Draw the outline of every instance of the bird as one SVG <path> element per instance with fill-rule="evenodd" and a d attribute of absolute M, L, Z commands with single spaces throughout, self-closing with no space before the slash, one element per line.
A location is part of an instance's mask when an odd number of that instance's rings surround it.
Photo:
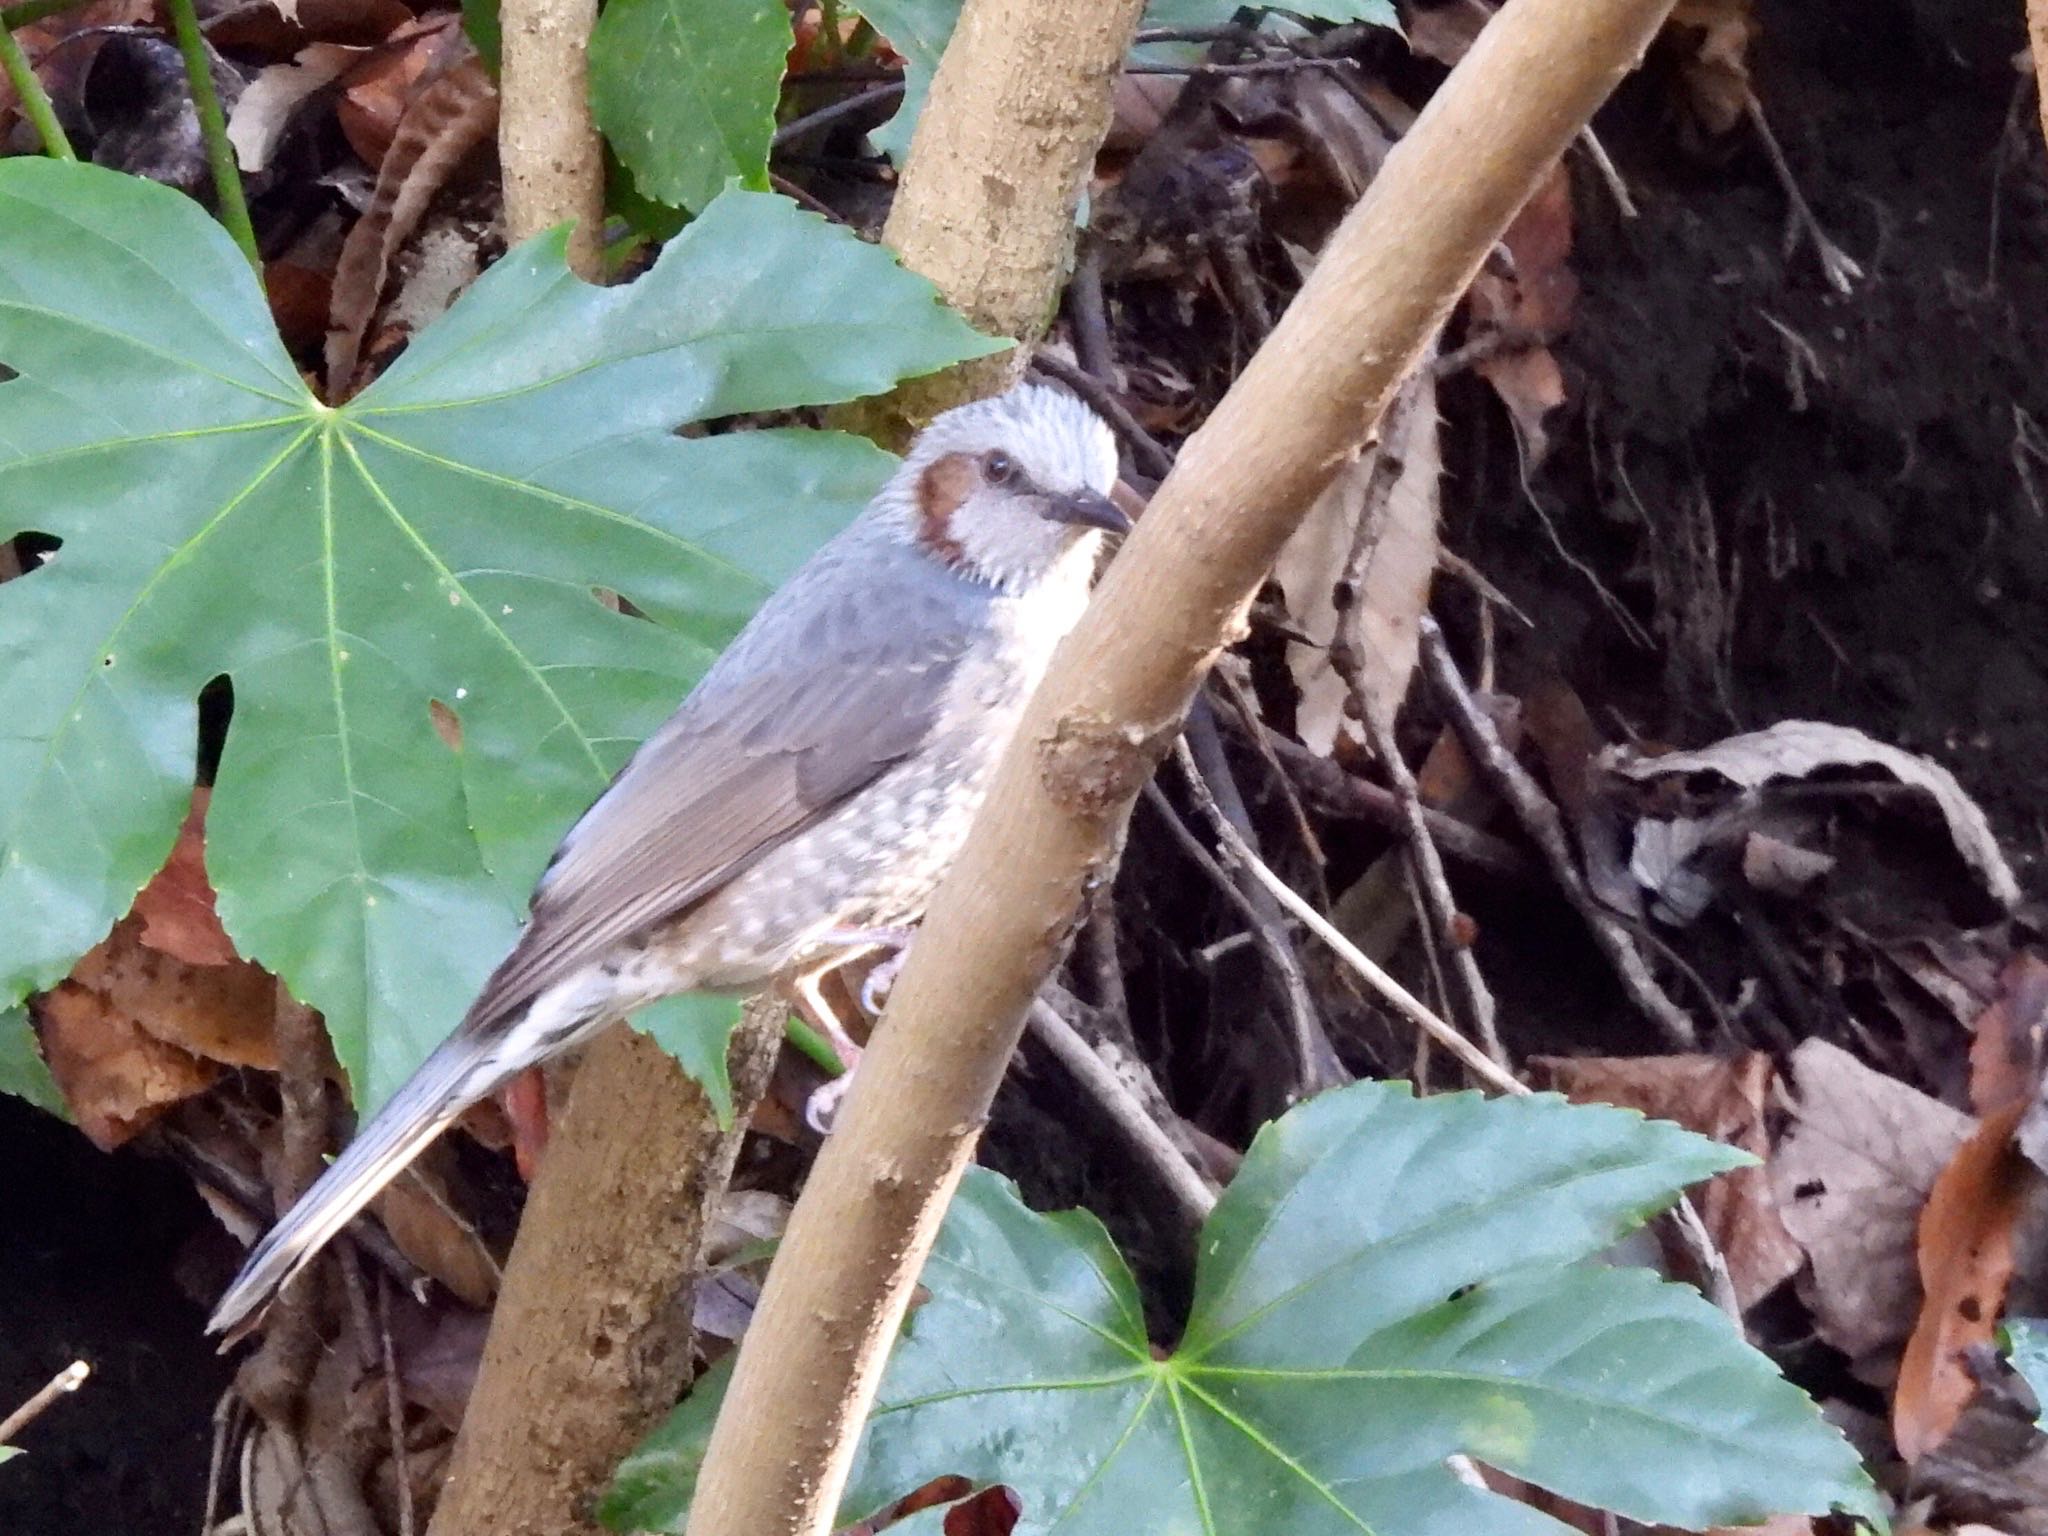
<path fill-rule="evenodd" d="M 1062 388 L 1029 382 L 935 416 L 870 503 L 768 599 L 666 722 L 648 738 L 568 832 L 539 880 L 522 931 L 455 1028 L 255 1246 L 216 1306 L 207 1331 L 235 1338 L 255 1322 L 277 1291 L 464 1110 L 531 1066 L 574 1047 L 637 1007 L 682 992 L 740 993 L 857 951 L 900 943 L 958 852 L 994 769 L 1057 645 L 1086 607 L 1105 541 L 1130 526 L 1110 496 L 1118 474 L 1116 440 L 1096 412 Z"/>

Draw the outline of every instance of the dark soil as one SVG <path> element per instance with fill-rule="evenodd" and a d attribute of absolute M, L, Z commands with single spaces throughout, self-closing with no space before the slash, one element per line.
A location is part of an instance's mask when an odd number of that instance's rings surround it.
<path fill-rule="evenodd" d="M 2048 720 L 2048 461 L 2031 456 L 2048 442 L 2048 176 L 2031 85 L 2013 66 L 2026 44 L 2017 11 L 2004 3 L 1762 3 L 1754 79 L 1787 159 L 1824 228 L 1865 270 L 1848 296 L 1831 290 L 1808 243 L 1786 248 L 1787 203 L 1757 136 L 1744 126 L 1703 149 L 1674 121 L 1672 81 L 1653 68 L 1624 89 L 1597 125 L 1642 208 L 1634 221 L 1578 166 L 1578 322 L 1563 350 L 1574 396 L 1526 493 L 1504 417 L 1463 445 L 1468 458 L 1449 479 L 1453 543 L 1512 594 L 1536 628 L 1506 659 L 1527 671 L 1560 666 L 1610 735 L 1629 730 L 1691 744 L 1792 716 L 1839 720 L 1943 760 L 1986 805 L 2024 882 L 2040 889 Z M 1655 639 L 1634 644 L 1594 588 L 1595 577 Z"/>
<path fill-rule="evenodd" d="M 26 1454 L 0 1468 L 0 1531 L 10 1536 L 191 1536 L 200 1528 L 213 1407 L 228 1383 L 229 1369 L 202 1337 L 204 1312 L 181 1292 L 172 1275 L 188 1241 L 214 1223 L 183 1174 L 169 1164 L 130 1154 L 102 1155 L 71 1128 L 20 1102 L 0 1095 L 0 1348 L 0 1414 L 10 1411 L 74 1359 L 86 1360 L 95 1372 L 79 1392 L 56 1403 L 17 1441 Z"/>

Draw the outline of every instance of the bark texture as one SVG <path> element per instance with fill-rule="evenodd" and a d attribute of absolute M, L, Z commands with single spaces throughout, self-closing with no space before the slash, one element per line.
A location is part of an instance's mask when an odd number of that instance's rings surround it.
<path fill-rule="evenodd" d="M 595 282 L 601 273 L 600 242 L 603 213 L 603 169 L 599 137 L 588 105 L 587 46 L 597 11 L 597 0 L 503 0 L 500 10 L 502 45 L 499 138 L 508 237 L 515 242 L 572 219 L 568 263 L 581 277 Z"/>
<path fill-rule="evenodd" d="M 857 1437 L 936 1228 L 976 1139 L 1034 994 L 1060 954 L 1085 886 L 1105 868 L 1137 793 L 1173 736 L 1198 680 L 1240 625 L 1243 609 L 1292 527 L 1360 442 L 1519 206 L 1655 34 L 1670 0 L 1509 0 L 1443 87 L 1326 248 L 1312 277 L 1205 427 L 1189 443 L 1035 697 L 960 858 L 933 902 L 884 1020 L 789 1225 L 711 1440 L 689 1526 L 691 1536 L 818 1536 L 830 1529 Z"/>
<path fill-rule="evenodd" d="M 1018 377 L 1051 319 L 1074 239 L 1076 207 L 1111 119 L 1110 87 L 1137 28 L 1143 0 L 967 0 L 932 84 L 882 237 L 908 268 L 932 281 L 948 303 L 984 331 L 1017 339 L 1017 349 L 902 385 L 889 396 L 848 409 L 849 426 L 898 449 L 918 427 L 945 408 L 998 391 Z"/>
<path fill-rule="evenodd" d="M 726 1186 L 750 1109 L 764 1089 L 781 1035 L 783 1009 L 765 1001 L 750 1004 L 728 1052 L 736 1111 L 733 1126 L 721 1130 L 707 1097 L 657 1044 L 619 1024 L 595 1041 L 575 1078 L 566 1113 L 549 1141 L 506 1271 L 480 1373 L 429 1536 L 599 1536 L 591 1508 L 619 1461 L 675 1402 L 688 1378 L 692 1344 L 688 1280 L 696 1268 L 706 1222 Z"/>

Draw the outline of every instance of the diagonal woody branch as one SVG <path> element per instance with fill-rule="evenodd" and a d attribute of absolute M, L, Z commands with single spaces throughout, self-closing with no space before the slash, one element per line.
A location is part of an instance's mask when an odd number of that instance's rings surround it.
<path fill-rule="evenodd" d="M 1189 443 L 1036 696 L 957 864 L 934 900 L 878 1035 L 787 1230 L 713 1434 L 689 1526 L 691 1536 L 817 1536 L 828 1530 L 888 1348 L 1037 989 L 1059 957 L 1083 893 L 1114 853 L 1135 796 L 1175 734 L 1188 701 L 1299 517 L 1360 442 L 1518 207 L 1650 41 L 1671 0 L 1509 0 L 1443 87 L 1330 242 L 1309 282 L 1206 425 Z"/>

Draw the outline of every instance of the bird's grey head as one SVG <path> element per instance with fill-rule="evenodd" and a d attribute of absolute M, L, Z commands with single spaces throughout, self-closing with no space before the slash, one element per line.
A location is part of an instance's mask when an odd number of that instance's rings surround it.
<path fill-rule="evenodd" d="M 1015 592 L 1029 588 L 1069 561 L 1089 562 L 1103 532 L 1120 532 L 1129 525 L 1107 496 L 1117 479 L 1117 455 L 1111 431 L 1091 409 L 1062 389 L 1025 384 L 941 414 L 916 438 L 883 498 L 908 535 L 935 558 L 969 576 Z"/>

